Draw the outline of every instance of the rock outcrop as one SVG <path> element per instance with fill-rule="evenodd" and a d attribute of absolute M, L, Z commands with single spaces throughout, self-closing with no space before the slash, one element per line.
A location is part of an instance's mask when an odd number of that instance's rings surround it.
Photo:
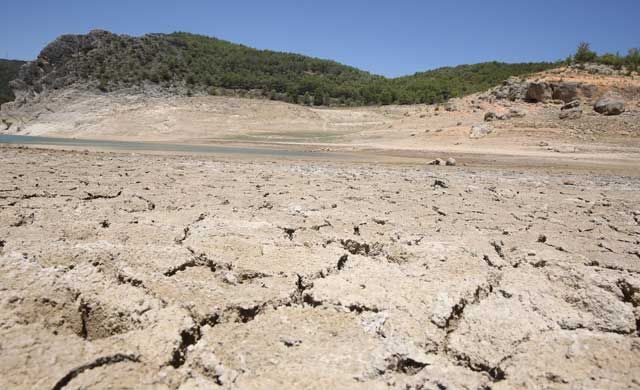
<path fill-rule="evenodd" d="M 560 100 L 566 103 L 576 99 L 578 96 L 578 88 L 579 84 L 574 82 L 570 83 L 562 83 L 557 85 L 553 90 L 553 99 Z"/>
<path fill-rule="evenodd" d="M 620 97 L 616 95 L 608 95 L 599 99 L 594 105 L 594 110 L 599 113 L 605 115 L 618 115 L 625 111 L 625 104 L 624 100 Z"/>
<path fill-rule="evenodd" d="M 516 77 L 511 77 L 506 80 L 499 86 L 493 89 L 491 93 L 496 99 L 501 100 L 511 100 L 509 101 L 523 100 L 525 96 L 526 92 L 526 84 L 523 79 Z"/>
<path fill-rule="evenodd" d="M 531 102 L 545 102 L 552 98 L 553 90 L 551 85 L 545 82 L 533 82 L 528 84 L 525 96 L 525 100 Z"/>
<path fill-rule="evenodd" d="M 598 88 L 594 85 L 577 82 L 547 82 L 537 81 L 531 82 L 516 78 L 511 78 L 489 92 L 494 99 L 516 101 L 521 100 L 534 103 L 541 102 L 546 102 L 554 100 L 561 101 L 566 103 L 579 98 L 591 99 L 598 93 Z"/>
<path fill-rule="evenodd" d="M 10 85 L 16 96 L 16 102 L 20 103 L 31 96 L 41 93 L 47 89 L 58 89 L 86 79 L 90 70 L 86 68 L 91 64 L 96 65 L 89 53 L 95 49 L 101 49 L 106 52 L 115 35 L 103 30 L 94 30 L 85 35 L 62 35 L 45 47 L 41 52 L 36 60 L 29 62 L 22 66 L 17 79 L 12 81 Z M 83 54 L 84 63 L 78 63 L 73 68 L 64 65 L 71 60 L 80 58 L 79 54 Z"/>

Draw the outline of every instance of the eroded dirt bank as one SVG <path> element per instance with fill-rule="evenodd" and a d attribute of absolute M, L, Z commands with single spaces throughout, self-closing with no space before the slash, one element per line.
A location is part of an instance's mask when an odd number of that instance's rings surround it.
<path fill-rule="evenodd" d="M 315 162 L 221 161 L 203 157 L 143 156 L 1 148 L 0 191 L 0 388 L 72 388 L 96 387 L 175 388 L 476 388 L 631 388 L 640 387 L 640 178 L 450 167 Z"/>

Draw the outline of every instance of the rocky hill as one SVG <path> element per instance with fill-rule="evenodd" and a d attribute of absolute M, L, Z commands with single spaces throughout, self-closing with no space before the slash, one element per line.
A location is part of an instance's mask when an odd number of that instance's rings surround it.
<path fill-rule="evenodd" d="M 140 37 L 117 35 L 103 30 L 95 30 L 85 35 L 63 35 L 45 47 L 36 60 L 23 67 L 12 86 L 20 103 L 41 92 L 75 85 L 106 92 L 135 87 L 158 87 L 173 94 L 183 95 L 251 95 L 276 100 L 311 105 L 348 105 L 434 103 L 450 98 L 484 90 L 498 84 L 509 77 L 541 71 L 557 65 L 548 63 L 509 64 L 494 62 L 439 69 L 394 79 L 390 79 L 331 61 L 294 54 L 255 49 L 210 37 L 179 32 L 171 34 L 150 34 Z"/>
<path fill-rule="evenodd" d="M 9 86 L 9 82 L 17 77 L 20 67 L 25 64 L 25 61 L 15 60 L 0 59 L 0 104 L 14 100 L 14 96 L 12 91 Z"/>

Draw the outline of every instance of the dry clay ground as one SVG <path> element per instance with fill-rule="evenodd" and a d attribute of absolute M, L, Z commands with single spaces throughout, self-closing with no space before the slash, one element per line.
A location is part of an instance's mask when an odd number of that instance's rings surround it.
<path fill-rule="evenodd" d="M 209 158 L 88 153 L 2 148 L 0 180 L 0 388 L 245 388 L 377 388 L 460 389 L 562 388 L 609 389 L 640 388 L 640 178 L 474 168 L 314 162 L 220 161 Z"/>

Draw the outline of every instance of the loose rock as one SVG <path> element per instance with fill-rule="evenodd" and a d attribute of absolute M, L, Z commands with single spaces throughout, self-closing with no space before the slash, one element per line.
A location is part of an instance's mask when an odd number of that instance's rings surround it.
<path fill-rule="evenodd" d="M 516 109 L 511 109 L 508 114 L 508 117 L 511 118 L 521 118 L 526 116 L 526 113 L 523 111 Z"/>
<path fill-rule="evenodd" d="M 439 158 L 432 160 L 427 163 L 427 165 L 445 165 L 446 162 L 443 160 Z"/>
<path fill-rule="evenodd" d="M 498 116 L 496 113 L 492 112 L 487 112 L 484 116 L 484 121 L 494 121 L 492 120 L 502 119 L 502 117 Z"/>
<path fill-rule="evenodd" d="M 567 110 L 580 107 L 581 104 L 579 100 L 572 100 L 561 107 L 561 110 Z"/>
<path fill-rule="evenodd" d="M 481 138 L 482 138 L 493 132 L 492 128 L 486 125 L 473 125 L 471 129 L 470 134 L 470 138 L 474 139 Z"/>
<path fill-rule="evenodd" d="M 563 120 L 567 119 L 571 119 L 571 120 L 575 119 L 579 119 L 582 115 L 583 113 L 582 109 L 578 107 L 579 108 L 574 108 L 561 111 L 559 115 L 559 119 L 563 119 Z"/>

